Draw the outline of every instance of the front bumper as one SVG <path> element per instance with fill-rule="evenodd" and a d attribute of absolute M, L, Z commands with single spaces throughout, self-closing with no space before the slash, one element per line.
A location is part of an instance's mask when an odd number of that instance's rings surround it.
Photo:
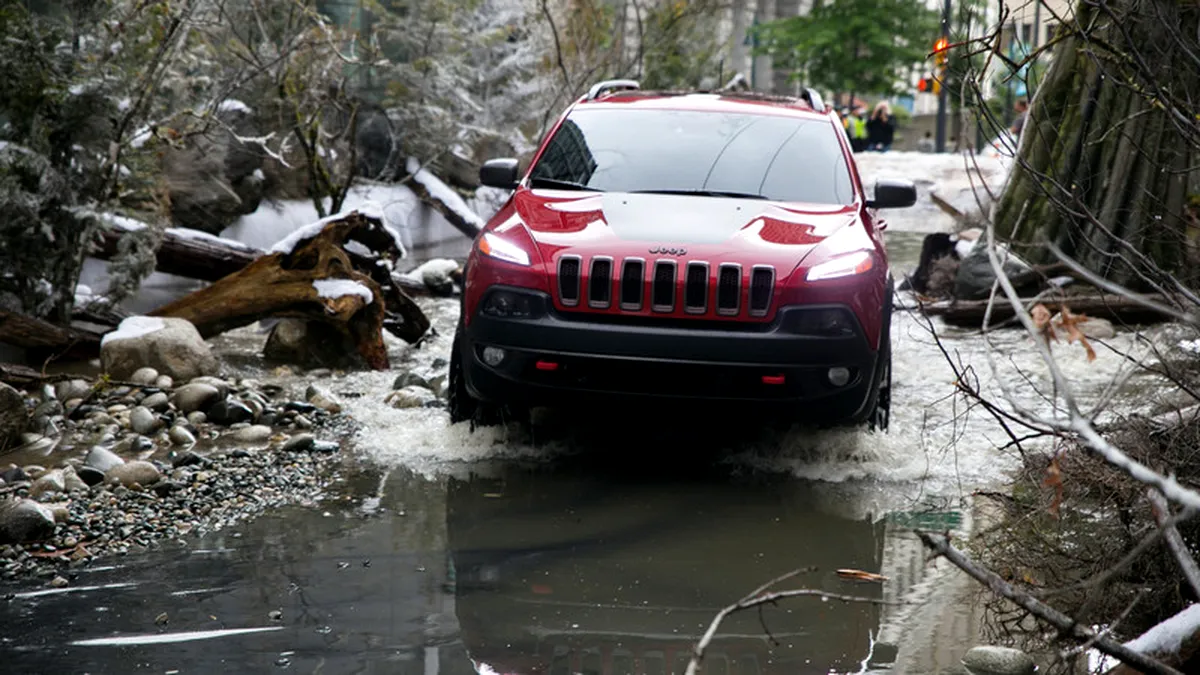
<path fill-rule="evenodd" d="M 488 315 L 486 295 L 466 329 L 460 347 L 467 389 L 474 397 L 491 402 L 542 406 L 580 398 L 658 398 L 786 404 L 793 412 L 795 403 L 810 402 L 813 414 L 851 417 L 863 413 L 871 392 L 877 358 L 849 309 L 835 305 L 781 307 L 774 321 L 764 324 L 689 322 L 633 323 L 590 313 L 567 314 L 554 310 L 550 297 L 541 292 L 494 286 L 489 292 L 517 293 L 528 302 L 528 316 L 518 318 Z M 817 311 L 844 310 L 850 327 L 835 335 L 814 334 L 812 319 Z M 840 387 L 829 383 L 828 374 L 833 366 L 850 369 L 850 380 Z M 503 360 L 489 365 L 482 357 L 487 347 L 503 349 Z"/>

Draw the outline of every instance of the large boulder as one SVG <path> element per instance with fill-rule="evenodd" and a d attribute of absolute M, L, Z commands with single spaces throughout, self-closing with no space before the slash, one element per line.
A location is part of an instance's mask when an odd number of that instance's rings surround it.
<path fill-rule="evenodd" d="M 228 100 L 221 104 L 217 113 L 220 123 L 213 125 L 211 133 L 190 136 L 181 147 L 168 147 L 162 160 L 170 200 L 172 220 L 178 225 L 217 235 L 240 216 L 254 212 L 260 204 L 267 189 L 263 153 L 251 144 L 240 142 L 229 130 L 244 138 L 263 135 L 253 112 L 241 102 Z"/>
<path fill-rule="evenodd" d="M 187 381 L 200 376 L 217 374 L 219 363 L 195 327 L 185 319 L 135 316 L 124 319 L 118 329 L 105 335 L 101 344 L 101 362 L 106 373 L 117 379 L 128 379 L 141 368 L 149 367 L 178 381 Z"/>
<path fill-rule="evenodd" d="M 29 418 L 23 396 L 16 390 L 4 383 L 0 383 L 0 450 L 20 444 L 20 434 L 24 432 L 28 426 Z"/>
<path fill-rule="evenodd" d="M 996 277 L 989 258 L 986 241 L 981 237 L 962 260 L 958 268 L 953 296 L 958 299 L 970 300 L 987 298 L 991 293 Z M 1006 275 L 1010 277 L 1031 269 L 1030 265 L 1010 252 L 1006 255 L 1001 248 L 998 252 L 1003 262 L 1002 267 Z"/>

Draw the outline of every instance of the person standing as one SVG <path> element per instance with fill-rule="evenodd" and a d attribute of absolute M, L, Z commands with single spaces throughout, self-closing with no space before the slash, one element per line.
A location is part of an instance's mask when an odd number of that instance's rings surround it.
<path fill-rule="evenodd" d="M 876 106 L 869 121 L 865 123 L 867 139 L 867 150 L 882 152 L 887 152 L 893 143 L 896 124 L 895 119 L 891 114 L 890 105 L 885 101 L 880 101 Z"/>
<path fill-rule="evenodd" d="M 867 135 L 865 115 L 865 109 L 861 106 L 856 106 L 853 111 L 846 119 L 846 128 L 850 141 L 853 152 L 858 153 L 864 151 L 867 146 Z"/>
<path fill-rule="evenodd" d="M 1023 98 L 1016 101 L 1014 108 L 1016 115 L 1012 124 L 1009 130 L 1011 135 L 1015 138 L 1019 138 L 1026 121 L 1028 110 L 1028 101 Z"/>

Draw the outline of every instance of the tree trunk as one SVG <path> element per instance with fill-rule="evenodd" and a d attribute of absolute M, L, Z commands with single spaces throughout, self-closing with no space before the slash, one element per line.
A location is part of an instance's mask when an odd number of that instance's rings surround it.
<path fill-rule="evenodd" d="M 1187 273 L 1185 246 L 1187 232 L 1188 188 L 1200 133 L 1193 103 L 1200 95 L 1200 42 L 1197 38 L 1200 16 L 1192 7 L 1163 0 L 1121 0 L 1100 5 L 1083 0 L 1076 4 L 1076 19 L 1064 28 L 1077 31 L 1054 48 L 1053 60 L 1031 106 L 1021 137 L 1018 160 L 994 214 L 998 235 L 1013 242 L 1032 262 L 1047 263 L 1054 256 L 1043 244 L 1052 242 L 1096 273 L 1145 291 L 1144 274 L 1153 267 L 1172 273 Z"/>
<path fill-rule="evenodd" d="M 162 242 L 156 253 L 156 271 L 206 281 L 216 281 L 245 267 L 263 254 L 261 250 L 232 241 L 203 236 L 203 233 L 190 234 L 195 231 L 173 228 L 165 230 Z M 94 257 L 107 260 L 116 255 L 118 242 L 123 231 L 105 231 L 92 253 Z"/>

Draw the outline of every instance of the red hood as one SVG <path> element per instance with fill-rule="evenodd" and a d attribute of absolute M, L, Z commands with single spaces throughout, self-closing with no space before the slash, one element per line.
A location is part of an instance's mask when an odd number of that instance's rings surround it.
<path fill-rule="evenodd" d="M 792 270 L 824 240 L 855 221 L 856 211 L 853 206 L 801 205 L 747 199 L 681 195 L 574 192 L 551 190 L 519 190 L 514 199 L 515 212 L 527 226 L 546 265 L 568 249 L 585 255 L 601 253 L 616 256 L 645 256 L 656 247 L 686 249 L 686 253 L 675 253 L 682 259 L 715 259 L 773 264 L 779 270 Z"/>

